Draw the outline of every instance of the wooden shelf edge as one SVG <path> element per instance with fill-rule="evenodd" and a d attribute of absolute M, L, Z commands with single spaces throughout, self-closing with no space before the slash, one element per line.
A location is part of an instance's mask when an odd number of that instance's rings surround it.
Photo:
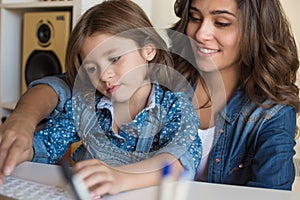
<path fill-rule="evenodd" d="M 41 1 L 39 2 L 16 3 L 2 3 L 1 7 L 3 8 L 10 9 L 14 9 L 31 8 L 45 8 L 54 7 L 52 8 L 59 7 L 71 7 L 74 5 L 74 1 Z"/>
<path fill-rule="evenodd" d="M 15 106 L 16 106 L 17 102 L 8 102 L 4 103 L 1 103 L 1 108 L 10 110 L 14 110 Z"/>

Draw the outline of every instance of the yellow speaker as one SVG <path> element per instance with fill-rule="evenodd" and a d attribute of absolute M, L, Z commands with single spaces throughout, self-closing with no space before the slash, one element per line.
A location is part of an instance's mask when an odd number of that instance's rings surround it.
<path fill-rule="evenodd" d="M 22 89 L 21 93 L 25 92 L 29 83 L 35 80 L 46 76 L 60 74 L 65 72 L 65 59 L 67 43 L 71 29 L 71 13 L 68 11 L 57 11 L 53 12 L 24 12 L 23 31 L 22 65 L 21 82 L 22 80 Z"/>

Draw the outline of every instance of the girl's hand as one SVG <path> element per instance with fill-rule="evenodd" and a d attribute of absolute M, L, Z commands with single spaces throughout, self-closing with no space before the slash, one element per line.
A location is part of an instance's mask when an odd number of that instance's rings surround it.
<path fill-rule="evenodd" d="M 170 154 L 166 153 L 161 154 L 157 155 L 139 162 L 123 165 L 113 168 L 100 161 L 95 159 L 78 162 L 73 168 L 74 172 L 82 179 L 91 192 L 93 199 L 98 199 L 102 196 L 106 194 L 114 194 L 125 191 L 153 186 L 159 184 L 161 179 L 161 168 L 163 163 L 169 162 L 172 166 L 172 172 L 175 178 L 178 178 L 183 169 L 181 163 Z"/>
<path fill-rule="evenodd" d="M 98 160 L 94 159 L 90 160 L 83 161 L 76 163 L 74 167 L 73 166 L 74 171 L 78 176 L 82 178 L 84 182 L 91 192 L 93 198 L 101 196 L 107 194 L 115 194 L 121 192 L 123 189 L 124 175 L 127 173 L 125 172 L 118 171 L 118 170 L 108 166 L 104 163 Z"/>

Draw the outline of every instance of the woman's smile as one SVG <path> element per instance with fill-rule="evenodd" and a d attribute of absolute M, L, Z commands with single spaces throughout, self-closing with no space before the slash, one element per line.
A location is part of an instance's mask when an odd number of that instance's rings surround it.
<path fill-rule="evenodd" d="M 209 57 L 215 55 L 219 52 L 221 51 L 217 49 L 213 49 L 199 46 L 197 48 L 197 55 L 201 56 L 202 57 Z"/>

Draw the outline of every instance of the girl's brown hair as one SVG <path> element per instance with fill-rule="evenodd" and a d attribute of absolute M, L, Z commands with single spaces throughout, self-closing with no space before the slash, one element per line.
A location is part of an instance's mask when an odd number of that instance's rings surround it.
<path fill-rule="evenodd" d="M 241 83 L 250 99 L 260 105 L 261 99 L 268 99 L 274 102 L 293 106 L 298 113 L 299 111 L 299 89 L 296 85 L 296 75 L 299 65 L 297 50 L 296 44 L 288 21 L 279 0 L 263 1 L 265 0 L 235 0 L 237 4 L 240 14 L 241 33 L 240 52 L 240 57 L 239 61 L 242 72 Z M 174 8 L 176 15 L 181 18 L 171 29 L 185 34 L 187 24 L 189 19 L 189 8 L 192 0 L 177 0 Z M 189 63 L 177 55 L 174 55 L 175 68 L 186 76 L 193 86 L 198 79 L 199 74 L 193 66 L 193 63 Z M 181 40 L 175 39 L 170 35 L 172 39 L 173 45 L 177 49 L 183 49 L 182 55 L 187 54 L 192 55 L 190 46 Z"/>
<path fill-rule="evenodd" d="M 96 33 L 103 33 L 125 37 L 125 38 L 134 40 L 139 47 L 143 47 L 147 42 L 153 43 L 157 49 L 156 57 L 149 63 L 160 64 L 172 67 L 173 65 L 172 58 L 167 50 L 168 48 L 165 42 L 160 36 L 152 27 L 153 27 L 145 12 L 135 3 L 129 0 L 107 0 L 87 10 L 78 22 L 71 34 L 68 43 L 66 57 L 66 63 L 67 75 L 69 84 L 73 85 L 82 61 L 79 54 L 81 48 L 84 42 L 85 38 L 91 36 Z"/>

